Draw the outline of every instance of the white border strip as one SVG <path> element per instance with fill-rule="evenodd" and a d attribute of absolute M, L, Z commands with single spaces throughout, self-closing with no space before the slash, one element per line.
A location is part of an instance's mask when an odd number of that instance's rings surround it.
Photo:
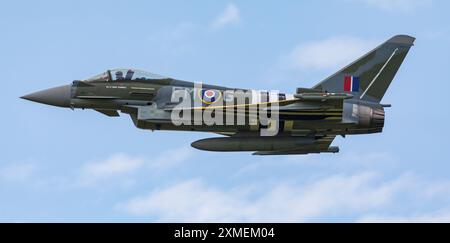
<path fill-rule="evenodd" d="M 399 49 L 400 48 L 396 48 L 390 57 L 384 65 L 380 70 L 373 80 L 371 82 L 368 87 L 365 91 L 361 96 L 360 99 L 362 99 L 367 93 L 374 83 L 378 78 L 389 63 Z"/>

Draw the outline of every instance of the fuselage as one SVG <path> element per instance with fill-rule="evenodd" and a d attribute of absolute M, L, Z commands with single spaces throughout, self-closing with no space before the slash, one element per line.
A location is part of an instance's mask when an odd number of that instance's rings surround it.
<path fill-rule="evenodd" d="M 88 79 L 75 81 L 70 85 L 49 89 L 27 95 L 21 98 L 45 104 L 75 109 L 92 109 L 110 117 L 119 116 L 119 112 L 129 114 L 136 126 L 140 129 L 201 132 L 209 132 L 225 136 L 193 142 L 192 147 L 203 150 L 226 152 L 252 151 L 257 155 L 285 155 L 319 153 L 337 153 L 340 149 L 331 145 L 336 136 L 378 133 L 382 132 L 385 124 L 385 106 L 381 102 L 401 65 L 415 41 L 414 37 L 403 35 L 397 35 L 311 88 L 298 88 L 294 94 L 225 87 L 178 80 L 134 69 L 113 69 Z"/>
<path fill-rule="evenodd" d="M 219 122 L 211 126 L 205 124 L 179 125 L 173 125 L 171 117 L 172 108 L 178 104 L 172 100 L 175 92 L 185 91 L 192 96 L 192 108 L 199 107 L 227 107 L 226 101 L 233 100 L 235 105 L 255 105 L 265 103 L 279 102 L 283 105 L 279 111 L 279 134 L 294 135 L 320 134 L 327 135 L 345 135 L 374 133 L 381 132 L 384 124 L 384 108 L 378 104 L 353 100 L 340 100 L 317 105 L 317 101 L 301 101 L 292 94 L 277 93 L 245 89 L 230 88 L 219 86 L 203 84 L 198 88 L 198 83 L 183 81 L 161 77 L 149 79 L 115 79 L 111 77 L 115 71 L 108 71 L 105 77 L 82 81 L 74 81 L 70 88 L 70 107 L 75 108 L 103 110 L 117 110 L 130 114 L 136 126 L 141 129 L 156 130 L 191 131 L 220 133 L 224 134 L 241 132 L 258 133 L 262 127 L 260 124 L 250 124 L 250 120 L 243 124 Z M 195 104 L 195 99 L 202 100 L 198 95 L 199 90 L 213 90 L 220 93 L 221 99 L 209 104 L 203 102 Z M 146 107 L 156 115 L 145 119 L 140 119 L 139 112 L 135 107 Z M 246 96 L 238 103 L 239 96 Z M 227 97 L 230 93 L 234 95 L 231 99 Z M 234 116 L 238 116 L 236 111 Z"/>

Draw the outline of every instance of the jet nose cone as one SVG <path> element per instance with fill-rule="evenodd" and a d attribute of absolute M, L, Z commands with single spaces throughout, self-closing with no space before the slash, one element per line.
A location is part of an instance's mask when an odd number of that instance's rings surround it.
<path fill-rule="evenodd" d="M 71 86 L 69 85 L 65 85 L 67 86 L 62 86 L 45 90 L 29 94 L 22 97 L 20 98 L 27 100 L 44 104 L 61 107 L 70 107 L 71 91 Z"/>

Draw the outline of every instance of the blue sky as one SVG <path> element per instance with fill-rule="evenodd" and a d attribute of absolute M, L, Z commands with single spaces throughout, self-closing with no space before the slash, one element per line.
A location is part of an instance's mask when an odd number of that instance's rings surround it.
<path fill-rule="evenodd" d="M 0 171 L 0 221 L 15 222 L 213 222 L 309 222 L 450 221 L 450 167 L 448 122 L 450 118 L 448 92 L 450 88 L 447 71 L 450 64 L 449 2 L 441 0 L 409 0 L 249 1 L 19 1 L 2 2 L 0 50 L 0 64 L 3 68 Z M 33 91 L 65 84 L 117 67 L 134 67 L 177 78 L 243 88 L 272 89 L 293 93 L 297 87 L 310 87 L 349 62 L 395 34 L 410 34 L 418 39 L 383 102 L 394 105 L 388 111 L 384 134 L 339 138 L 333 143 L 341 147 L 341 154 L 280 157 L 254 157 L 246 153 L 229 154 L 200 152 L 190 148 L 189 144 L 195 140 L 214 136 L 206 134 L 163 132 L 154 133 L 136 129 L 128 116 L 112 119 L 92 111 L 72 110 L 43 106 L 17 98 Z"/>

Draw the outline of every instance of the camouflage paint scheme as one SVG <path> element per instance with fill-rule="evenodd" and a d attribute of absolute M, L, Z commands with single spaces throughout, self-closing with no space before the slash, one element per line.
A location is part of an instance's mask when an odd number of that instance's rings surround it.
<path fill-rule="evenodd" d="M 400 35 L 392 38 L 364 56 L 310 89 L 300 88 L 293 94 L 280 94 L 275 97 L 266 92 L 232 88 L 203 84 L 203 90 L 214 90 L 215 94 L 222 99 L 227 96 L 227 90 L 256 94 L 246 98 L 245 109 L 263 104 L 270 106 L 276 103 L 279 107 L 279 132 L 277 136 L 269 137 L 260 137 L 262 126 L 248 125 L 221 125 L 207 126 L 189 125 L 177 126 L 172 123 L 171 116 L 178 103 L 173 101 L 173 95 L 176 90 L 186 90 L 196 96 L 195 83 L 178 80 L 132 69 L 115 69 L 86 80 L 73 81 L 72 85 L 63 86 L 30 94 L 21 98 L 37 102 L 57 106 L 70 108 L 93 109 L 111 117 L 119 116 L 119 111 L 130 115 L 136 127 L 148 130 L 164 130 L 218 133 L 223 136 L 194 142 L 191 146 L 201 150 L 221 152 L 231 152 L 250 151 L 257 155 L 287 155 L 317 153 L 338 153 L 340 148 L 330 146 L 336 136 L 379 133 L 383 131 L 385 119 L 385 108 L 391 106 L 380 104 L 387 90 L 414 42 L 416 38 Z M 190 106 L 192 113 L 196 110 L 205 111 L 223 106 L 216 101 Z M 239 113 L 237 107 L 233 107 L 236 117 Z M 247 110 L 244 115 L 249 119 Z"/>

